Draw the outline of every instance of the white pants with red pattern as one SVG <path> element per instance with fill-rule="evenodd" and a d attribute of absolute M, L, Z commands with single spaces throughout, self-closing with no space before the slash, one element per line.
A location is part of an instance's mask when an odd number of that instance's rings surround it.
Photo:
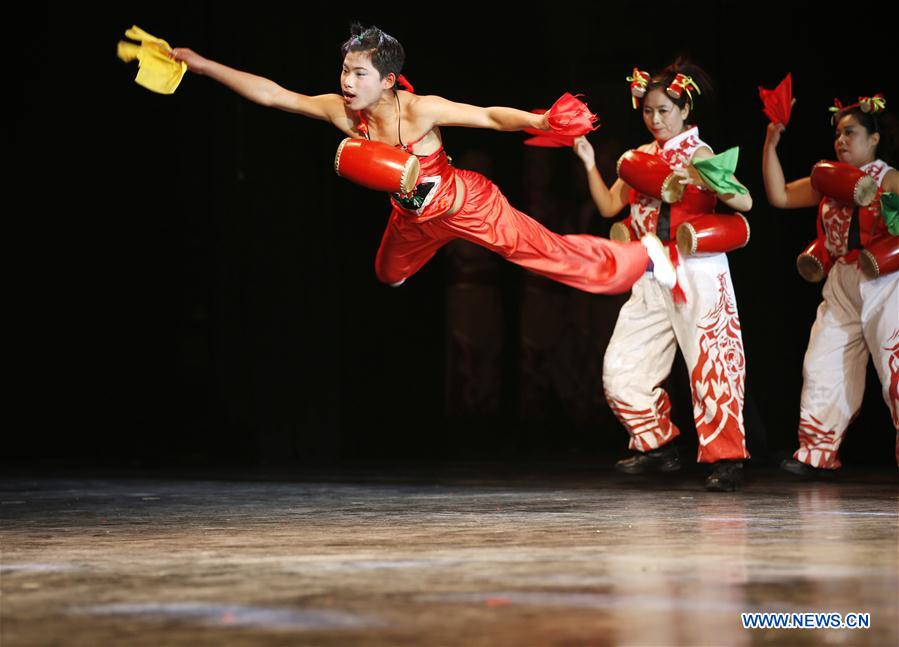
<path fill-rule="evenodd" d="M 883 396 L 891 410 L 893 423 L 897 430 L 896 458 L 899 463 L 899 273 L 894 273 L 871 280 L 865 278 L 855 265 L 839 262 L 831 269 L 823 289 L 823 301 L 818 308 L 803 366 L 804 382 L 800 406 L 799 449 L 794 455 L 795 460 L 817 467 L 834 469 L 840 467 L 838 451 L 847 427 L 860 408 L 863 399 L 866 368 L 869 355 L 873 356 L 875 366 L 882 385 Z"/>
<path fill-rule="evenodd" d="M 742 413 L 744 399 L 745 361 L 739 318 L 726 254 L 716 254 L 680 260 L 677 278 L 686 296 L 686 303 L 675 303 L 671 292 L 646 275 L 633 286 L 631 296 L 621 310 L 604 359 L 603 380 L 607 401 L 615 414 L 630 433 L 630 449 L 646 452 L 668 443 L 680 433 L 670 418 L 669 396 L 660 385 L 670 373 L 678 345 L 690 371 L 694 418 L 699 436 L 698 462 L 748 458 Z"/>

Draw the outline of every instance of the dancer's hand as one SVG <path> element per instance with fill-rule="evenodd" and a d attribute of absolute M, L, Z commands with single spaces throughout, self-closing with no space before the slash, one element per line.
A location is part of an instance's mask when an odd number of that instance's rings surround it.
<path fill-rule="evenodd" d="M 787 128 L 784 124 L 772 122 L 768 124 L 765 147 L 775 148 L 777 147 L 781 138 L 782 134 Z"/>
<path fill-rule="evenodd" d="M 168 56 L 177 61 L 182 61 L 187 63 L 189 71 L 201 75 L 205 73 L 205 66 L 209 61 L 192 50 L 187 48 L 174 48 Z"/>
<path fill-rule="evenodd" d="M 591 170 L 595 165 L 595 152 L 593 147 L 587 139 L 586 136 L 583 136 L 575 138 L 573 148 L 574 152 L 582 161 L 587 171 Z"/>
<path fill-rule="evenodd" d="M 683 185 L 693 184 L 700 187 L 708 188 L 704 181 L 695 168 L 691 165 L 683 168 L 673 168 L 672 173 L 679 177 L 679 183 Z"/>

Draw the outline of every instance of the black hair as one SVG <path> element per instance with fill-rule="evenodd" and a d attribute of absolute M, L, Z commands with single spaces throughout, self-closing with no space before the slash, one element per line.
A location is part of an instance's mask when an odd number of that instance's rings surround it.
<path fill-rule="evenodd" d="M 876 114 L 872 112 L 866 112 L 862 110 L 860 106 L 852 106 L 841 111 L 834 123 L 838 123 L 844 116 L 854 116 L 858 122 L 870 135 L 881 132 L 879 120 Z"/>
<path fill-rule="evenodd" d="M 709 99 L 713 93 L 713 87 L 709 75 L 700 67 L 694 64 L 684 57 L 678 57 L 674 62 L 663 69 L 653 74 L 646 88 L 646 92 L 640 102 L 640 106 L 648 94 L 653 90 L 660 89 L 664 92 L 674 80 L 678 74 L 683 74 L 692 78 L 700 90 L 703 99 Z M 666 93 L 670 100 L 680 109 L 684 109 L 687 104 L 691 103 L 689 120 L 692 121 L 696 106 L 697 93 L 695 89 L 690 92 L 694 95 L 692 103 L 686 92 L 682 92 L 680 97 L 676 99 Z"/>
<path fill-rule="evenodd" d="M 352 23 L 350 31 L 352 36 L 341 45 L 341 60 L 350 52 L 369 52 L 372 64 L 382 78 L 391 73 L 398 77 L 403 67 L 405 56 L 404 49 L 398 40 L 375 26 L 365 28 L 359 23 Z"/>
<path fill-rule="evenodd" d="M 891 165 L 893 165 L 897 158 L 897 130 L 894 115 L 882 112 L 878 113 L 866 112 L 857 105 L 848 107 L 840 112 L 835 120 L 835 125 L 846 116 L 851 116 L 855 117 L 860 126 L 864 128 L 869 135 L 880 134 L 880 140 L 876 148 L 875 157 L 879 157 Z"/>

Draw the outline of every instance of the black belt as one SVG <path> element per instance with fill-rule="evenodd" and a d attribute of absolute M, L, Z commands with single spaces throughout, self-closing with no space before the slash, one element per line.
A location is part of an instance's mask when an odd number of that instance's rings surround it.
<path fill-rule="evenodd" d="M 860 233 L 859 212 L 858 207 L 855 207 L 851 216 L 848 237 L 848 249 L 851 250 L 861 249 Z"/>
<path fill-rule="evenodd" d="M 656 232 L 655 232 L 661 241 L 666 242 L 670 240 L 670 204 L 663 202 L 660 207 L 657 223 Z"/>

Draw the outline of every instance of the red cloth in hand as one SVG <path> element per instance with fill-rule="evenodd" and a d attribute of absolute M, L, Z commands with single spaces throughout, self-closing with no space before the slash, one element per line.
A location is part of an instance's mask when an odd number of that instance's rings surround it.
<path fill-rule="evenodd" d="M 765 114 L 772 123 L 780 123 L 786 126 L 789 123 L 793 100 L 791 74 L 788 73 L 786 77 L 780 82 L 776 88 L 771 91 L 759 86 L 759 95 L 763 103 L 763 109 Z"/>
<path fill-rule="evenodd" d="M 558 135 L 551 132 L 542 132 L 525 140 L 523 144 L 531 146 L 551 148 L 556 147 L 565 147 L 569 148 L 573 147 L 575 138 L 572 136 Z"/>
<path fill-rule="evenodd" d="M 551 130 L 543 130 L 532 128 L 524 128 L 524 132 L 534 136 L 525 140 L 524 144 L 529 146 L 550 148 L 557 147 L 573 147 L 575 137 L 570 135 L 561 135 L 556 133 Z M 532 113 L 542 115 L 548 111 L 545 109 L 532 109 Z"/>
<path fill-rule="evenodd" d="M 548 120 L 551 131 L 557 135 L 576 137 L 584 135 L 599 128 L 597 115 L 591 113 L 584 102 L 569 93 L 565 93 L 557 100 L 549 111 Z"/>
<path fill-rule="evenodd" d="M 594 125 L 598 120 L 597 116 L 590 112 L 585 103 L 569 93 L 565 93 L 549 110 L 548 119 L 550 130 L 543 130 L 532 128 L 524 128 L 523 131 L 534 136 L 524 141 L 526 145 L 538 147 L 573 147 L 575 138 L 597 129 L 599 125 Z M 531 111 L 536 114 L 543 114 L 548 111 L 541 109 L 535 109 Z"/>

